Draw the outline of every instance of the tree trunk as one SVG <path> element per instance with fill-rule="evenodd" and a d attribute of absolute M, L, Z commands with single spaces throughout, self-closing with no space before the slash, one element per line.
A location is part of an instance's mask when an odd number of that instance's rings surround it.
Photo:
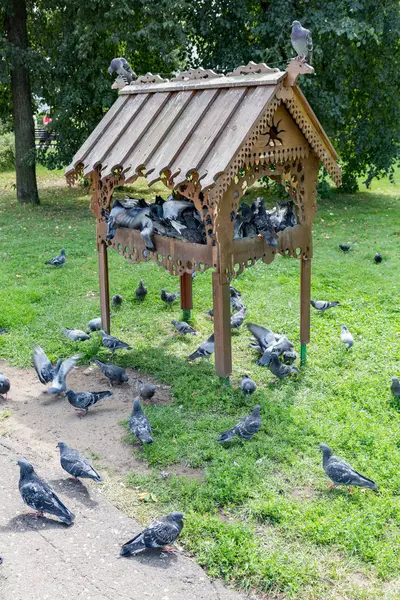
<path fill-rule="evenodd" d="M 14 48 L 11 71 L 11 84 L 13 112 L 13 119 L 15 139 L 17 199 L 21 202 L 26 203 L 39 204 L 39 200 L 36 177 L 36 160 L 34 127 L 29 70 L 26 64 L 25 54 L 28 47 L 27 24 L 27 13 L 25 0 L 12 0 L 6 15 L 6 28 L 8 41 Z"/>

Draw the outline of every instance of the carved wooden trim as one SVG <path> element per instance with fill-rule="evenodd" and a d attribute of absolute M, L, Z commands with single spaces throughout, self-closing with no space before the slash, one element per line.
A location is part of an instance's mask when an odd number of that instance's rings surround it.
<path fill-rule="evenodd" d="M 205 69 L 201 67 L 195 69 L 191 69 L 184 71 L 180 72 L 173 78 L 169 81 L 173 82 L 178 81 L 203 80 L 208 79 L 212 79 L 224 77 L 223 73 L 218 73 L 211 69 Z"/>
<path fill-rule="evenodd" d="M 163 78 L 158 74 L 152 74 L 151 72 L 147 72 L 145 75 L 141 75 L 135 80 L 131 83 L 134 85 L 138 83 L 145 84 L 162 83 L 166 83 L 170 80 Z"/>
<path fill-rule="evenodd" d="M 233 71 L 227 74 L 228 77 L 233 76 L 253 74 L 268 74 L 279 73 L 280 69 L 276 68 L 272 68 L 264 63 L 256 63 L 252 61 L 248 61 L 250 62 L 246 65 L 242 65 L 238 67 Z"/>

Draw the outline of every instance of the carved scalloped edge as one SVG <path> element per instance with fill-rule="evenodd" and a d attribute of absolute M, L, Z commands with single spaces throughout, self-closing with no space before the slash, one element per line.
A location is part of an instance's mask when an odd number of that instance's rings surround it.
<path fill-rule="evenodd" d="M 227 74 L 227 76 L 237 76 L 251 74 L 271 74 L 280 72 L 280 68 L 273 68 L 269 67 L 266 63 L 256 63 L 252 61 L 248 61 L 250 62 L 246 65 L 242 65 L 238 67 L 233 71 Z"/>
<path fill-rule="evenodd" d="M 164 83 L 169 81 L 168 79 L 164 78 L 163 78 L 158 74 L 152 74 L 151 72 L 148 72 L 144 75 L 142 75 L 132 82 L 132 85 L 136 85 L 138 83 L 148 84 L 159 83 Z"/>
<path fill-rule="evenodd" d="M 128 81 L 124 78 L 122 76 L 118 75 L 118 76 L 113 83 L 111 87 L 113 89 L 121 89 L 128 85 Z"/>
<path fill-rule="evenodd" d="M 201 67 L 195 69 L 189 69 L 185 71 L 179 72 L 175 77 L 171 79 L 171 81 L 194 80 L 198 80 L 220 78 L 225 76 L 221 73 L 218 73 L 211 69 L 205 69 Z"/>

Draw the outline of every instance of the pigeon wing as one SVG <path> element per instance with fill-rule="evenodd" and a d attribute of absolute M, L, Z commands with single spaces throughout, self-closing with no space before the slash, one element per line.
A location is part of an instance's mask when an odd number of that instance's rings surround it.
<path fill-rule="evenodd" d="M 34 352 L 32 356 L 34 367 L 41 383 L 45 384 L 49 383 L 53 380 L 54 376 L 54 369 L 52 365 L 47 356 L 41 347 L 37 345 L 34 349 Z"/>
<path fill-rule="evenodd" d="M 271 330 L 253 323 L 248 323 L 247 326 L 250 332 L 253 334 L 262 350 L 265 350 L 269 344 L 275 341 L 274 333 Z"/>
<path fill-rule="evenodd" d="M 161 520 L 161 519 L 154 522 L 143 532 L 145 544 L 147 548 L 153 548 L 162 547 L 172 543 L 176 540 L 179 534 L 179 530 L 174 524 L 167 520 Z"/>

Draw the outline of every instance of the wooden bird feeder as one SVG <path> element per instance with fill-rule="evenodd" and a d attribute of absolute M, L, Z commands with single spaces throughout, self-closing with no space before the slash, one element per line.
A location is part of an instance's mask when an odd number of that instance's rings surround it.
<path fill-rule="evenodd" d="M 91 209 L 95 215 L 99 266 L 101 314 L 104 330 L 110 331 L 110 311 L 107 252 L 109 245 L 133 263 L 153 260 L 172 274 L 180 276 L 182 310 L 192 309 L 192 272 L 212 269 L 216 374 L 228 378 L 232 370 L 230 315 L 230 280 L 261 259 L 265 263 L 270 264 L 277 253 L 300 258 L 301 273 L 300 337 L 303 363 L 310 336 L 310 297 L 313 219 L 316 211 L 316 190 L 319 165 L 323 164 L 337 185 L 342 177 L 336 152 L 318 120 L 297 84 L 298 75 L 313 72 L 313 68 L 300 60 L 292 59 L 285 72 L 252 62 L 226 75 L 203 69 L 189 70 L 168 81 L 150 73 L 126 85 L 118 79 L 113 87 L 120 87 L 119 97 L 74 157 L 65 174 L 70 185 L 82 174 L 92 179 Z M 149 185 L 160 181 L 193 201 L 205 224 L 207 244 L 196 244 L 154 234 L 155 252 L 147 251 L 139 231 L 119 227 L 113 240 L 106 241 L 106 226 L 101 210 L 111 208 L 114 187 L 134 182 L 139 177 L 145 177 Z M 241 199 L 249 187 L 264 175 L 282 183 L 296 206 L 297 225 L 278 233 L 278 249 L 270 247 L 262 237 L 234 239 L 234 221 Z"/>

